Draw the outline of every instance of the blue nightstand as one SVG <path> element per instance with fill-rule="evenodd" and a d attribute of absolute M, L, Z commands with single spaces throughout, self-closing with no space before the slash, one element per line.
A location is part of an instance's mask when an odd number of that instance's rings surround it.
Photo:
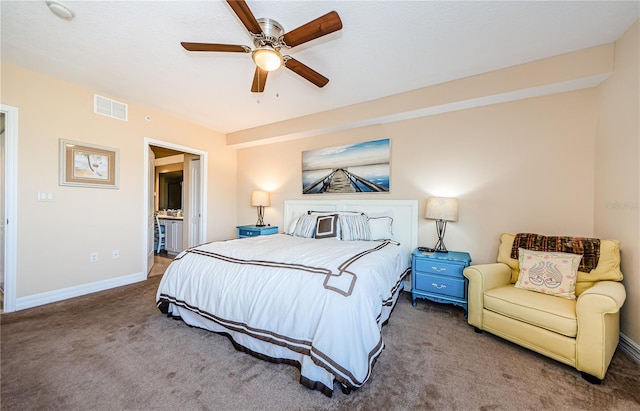
<path fill-rule="evenodd" d="M 254 225 L 246 225 L 244 226 L 237 226 L 237 238 L 244 238 L 260 236 L 274 234 L 278 233 L 278 226 L 272 226 L 258 227 Z"/>
<path fill-rule="evenodd" d="M 425 298 L 436 302 L 454 304 L 464 308 L 466 318 L 467 312 L 467 280 L 463 275 L 464 268 L 470 265 L 471 259 L 469 253 L 452 251 L 447 253 L 423 252 L 416 249 L 412 254 L 412 269 L 411 273 L 412 289 L 412 303 L 415 308 L 417 298 Z"/>

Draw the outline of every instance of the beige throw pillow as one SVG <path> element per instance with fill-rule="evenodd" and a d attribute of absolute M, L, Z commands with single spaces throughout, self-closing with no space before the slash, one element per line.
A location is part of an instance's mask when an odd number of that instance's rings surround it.
<path fill-rule="evenodd" d="M 553 252 L 535 251 L 519 248 L 519 263 L 520 273 L 515 286 L 520 288 L 551 295 L 574 300 L 576 299 L 575 291 L 575 287 L 577 276 L 577 270 L 582 256 L 576 254 Z"/>

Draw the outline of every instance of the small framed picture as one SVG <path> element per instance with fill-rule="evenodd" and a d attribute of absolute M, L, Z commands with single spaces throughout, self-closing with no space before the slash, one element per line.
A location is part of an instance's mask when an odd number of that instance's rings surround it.
<path fill-rule="evenodd" d="M 119 181 L 118 166 L 119 156 L 119 150 L 70 140 L 60 139 L 60 179 L 59 184 L 66 186 L 73 186 L 117 189 Z"/>

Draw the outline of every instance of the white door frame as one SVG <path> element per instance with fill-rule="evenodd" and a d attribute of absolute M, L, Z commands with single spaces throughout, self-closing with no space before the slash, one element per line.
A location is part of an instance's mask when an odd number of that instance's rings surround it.
<path fill-rule="evenodd" d="M 147 270 L 142 272 L 148 272 L 147 261 L 148 241 L 148 229 L 147 225 L 149 205 L 149 197 L 148 193 L 152 189 L 149 185 L 149 151 L 151 145 L 155 146 L 162 147 L 200 156 L 200 187 L 201 191 L 200 202 L 200 210 L 202 210 L 199 229 L 199 244 L 206 242 L 207 235 L 206 230 L 207 225 L 206 220 L 207 213 L 205 211 L 207 208 L 207 174 L 208 154 L 206 151 L 145 137 L 144 140 L 144 162 L 144 173 L 143 192 L 145 193 L 143 197 L 143 225 L 142 236 L 144 245 L 142 255 L 143 267 Z"/>
<path fill-rule="evenodd" d="M 0 111 L 5 112 L 5 169 L 4 176 L 5 202 L 2 206 L 4 207 L 6 222 L 5 226 L 4 251 L 4 312 L 12 312 L 16 310 L 17 257 L 17 195 L 18 173 L 18 108 L 2 104 L 0 104 Z"/>

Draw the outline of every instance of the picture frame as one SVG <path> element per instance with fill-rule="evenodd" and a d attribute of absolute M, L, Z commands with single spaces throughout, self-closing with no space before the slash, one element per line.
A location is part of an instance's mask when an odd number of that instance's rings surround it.
<path fill-rule="evenodd" d="M 59 146 L 59 185 L 68 186 L 114 189 L 119 189 L 119 149 L 112 148 L 64 139 L 60 139 Z"/>
<path fill-rule="evenodd" d="M 327 194 L 390 193 L 390 138 L 384 138 L 346 145 L 316 149 L 302 152 L 302 194 Z"/>

